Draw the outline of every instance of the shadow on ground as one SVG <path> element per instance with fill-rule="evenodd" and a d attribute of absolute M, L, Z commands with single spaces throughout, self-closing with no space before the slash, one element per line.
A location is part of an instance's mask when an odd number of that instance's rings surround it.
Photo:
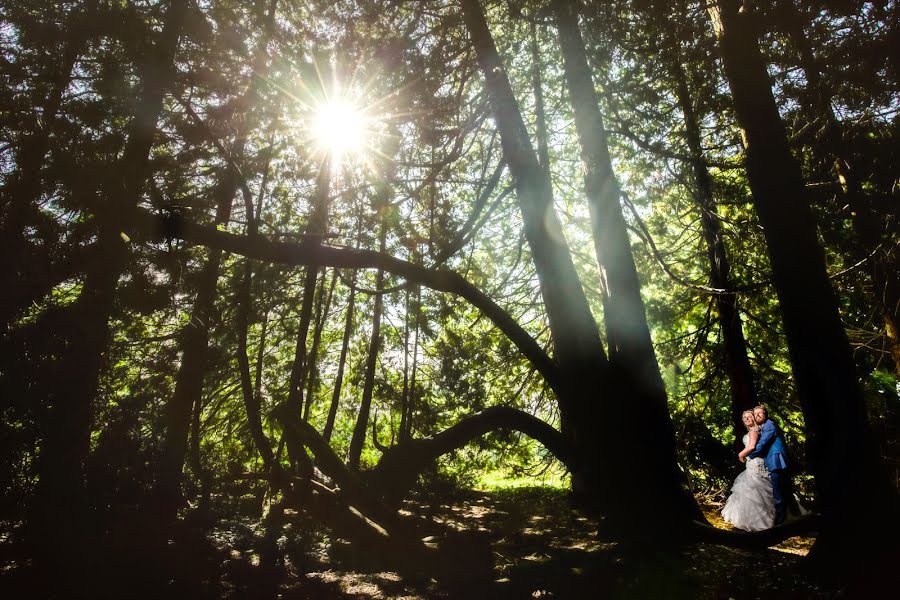
<path fill-rule="evenodd" d="M 678 551 L 635 553 L 598 537 L 598 524 L 569 506 L 565 491 L 549 488 L 522 488 L 502 491 L 458 493 L 452 503 L 407 501 L 401 513 L 428 522 L 430 530 L 439 531 L 436 543 L 458 531 L 479 531 L 477 539 L 495 565 L 485 581 L 470 583 L 464 577 L 436 579 L 400 575 L 376 556 L 354 548 L 289 511 L 278 545 L 281 561 L 268 566 L 260 556 L 261 524 L 237 515 L 204 528 L 187 528 L 170 548 L 167 563 L 169 579 L 156 585 L 135 586 L 141 566 L 130 559 L 140 555 L 124 543 L 102 562 L 116 567 L 115 589 L 91 589 L 90 578 L 85 579 L 87 597 L 161 597 L 220 598 L 283 598 L 287 600 L 491 598 L 495 600 L 530 598 L 710 598 L 839 598 L 839 591 L 820 587 L 806 574 L 803 560 L 813 540 L 809 538 L 792 538 L 780 546 L 761 551 L 742 550 L 704 543 L 683 544 Z M 6 560 L 0 571 L 0 585 L 13 593 L 3 597 L 46 597 L 27 561 Z M 459 564 L 465 564 L 477 547 L 459 546 Z M 723 526 L 714 507 L 709 507 L 708 518 L 716 525 Z M 457 565 L 447 564 L 448 573 Z"/>

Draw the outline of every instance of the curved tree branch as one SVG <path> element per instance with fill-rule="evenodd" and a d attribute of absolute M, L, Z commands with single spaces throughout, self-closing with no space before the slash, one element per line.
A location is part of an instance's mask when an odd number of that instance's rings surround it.
<path fill-rule="evenodd" d="M 371 474 L 371 484 L 393 500 L 402 497 L 415 482 L 419 474 L 431 463 L 441 456 L 460 448 L 488 432 L 500 429 L 509 429 L 521 432 L 543 444 L 545 448 L 570 469 L 575 466 L 575 454 L 569 443 L 560 432 L 545 422 L 523 411 L 507 406 L 495 406 L 464 419 L 447 429 L 431 437 L 412 440 L 393 447 L 385 453 Z"/>
<path fill-rule="evenodd" d="M 435 290 L 451 293 L 462 297 L 482 312 L 511 340 L 542 375 L 557 394 L 561 388 L 561 379 L 557 365 L 531 336 L 505 311 L 490 298 L 458 273 L 446 270 L 432 270 L 376 251 L 333 247 L 302 241 L 298 243 L 278 242 L 259 236 L 242 236 L 220 231 L 213 227 L 196 224 L 178 215 L 172 215 L 162 218 L 153 216 L 144 211 L 137 211 L 132 222 L 139 231 L 158 239 L 178 238 L 190 243 L 215 248 L 248 257 L 280 264 L 303 266 L 313 264 L 320 266 L 347 268 L 378 268 Z"/>

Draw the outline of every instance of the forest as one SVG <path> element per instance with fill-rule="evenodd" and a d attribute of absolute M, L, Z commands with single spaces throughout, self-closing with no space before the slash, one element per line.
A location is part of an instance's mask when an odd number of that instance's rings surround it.
<path fill-rule="evenodd" d="M 900 555 L 900 2 L 848 0 L 329 0 L 0 0 L 0 595 L 9 598 L 874 598 L 897 584 Z M 762 403 L 784 437 L 794 489 L 807 514 L 755 533 L 731 528 L 718 515 L 742 466 L 743 412 Z"/>

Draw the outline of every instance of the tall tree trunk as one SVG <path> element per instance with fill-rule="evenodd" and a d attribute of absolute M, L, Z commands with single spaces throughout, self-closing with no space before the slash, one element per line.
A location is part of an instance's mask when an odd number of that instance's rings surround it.
<path fill-rule="evenodd" d="M 852 226 L 855 234 L 854 255 L 856 260 L 868 259 L 868 273 L 873 289 L 873 297 L 885 322 L 885 334 L 896 372 L 900 377 L 900 339 L 897 334 L 900 329 L 900 257 L 894 244 L 882 245 L 885 241 L 884 228 L 863 190 L 860 175 L 861 169 L 845 138 L 842 124 L 834 113 L 831 94 L 822 76 L 819 65 L 806 34 L 810 19 L 802 14 L 792 0 L 779 3 L 778 24 L 789 38 L 797 53 L 808 84 L 808 92 L 804 98 L 807 110 L 824 124 L 812 150 L 816 152 L 821 147 L 824 151 L 826 161 L 831 163 L 839 183 L 844 203 L 851 208 Z"/>
<path fill-rule="evenodd" d="M 711 287 L 723 290 L 733 289 L 730 273 L 730 263 L 724 243 L 720 222 L 716 213 L 716 205 L 712 190 L 712 181 L 704 157 L 699 123 L 693 105 L 685 71 L 676 52 L 668 62 L 674 80 L 676 97 L 684 118 L 685 134 L 691 159 L 695 188 L 693 195 L 700 212 L 703 236 L 706 245 L 709 264 L 709 280 Z M 730 384 L 732 421 L 735 438 L 735 445 L 739 445 L 746 429 L 741 420 L 742 411 L 751 409 L 756 405 L 753 368 L 750 363 L 735 292 L 719 292 L 715 299 L 724 346 L 725 362 Z"/>
<path fill-rule="evenodd" d="M 404 375 L 401 399 L 401 420 L 398 434 L 399 444 L 411 440 L 413 427 L 413 417 L 415 409 L 415 388 L 418 352 L 419 322 L 419 310 L 421 299 L 421 287 L 416 284 L 415 304 L 411 304 L 409 286 L 406 291 L 406 310 L 404 340 Z M 409 363 L 409 345 L 410 329 L 409 320 L 412 313 L 414 331 L 411 373 Z"/>
<path fill-rule="evenodd" d="M 350 282 L 351 285 L 345 319 L 345 324 L 341 350 L 338 363 L 337 371 L 333 387 L 333 391 L 327 419 L 323 431 L 323 437 L 326 442 L 330 442 L 339 405 L 344 373 L 351 335 L 352 335 L 356 293 L 355 286 L 357 275 L 357 271 L 353 270 Z"/>
<path fill-rule="evenodd" d="M 421 286 L 416 285 L 415 318 L 415 325 L 413 343 L 413 358 L 412 367 L 406 405 L 407 413 L 405 427 L 400 436 L 401 442 L 411 440 L 414 428 L 414 417 L 416 409 L 416 388 L 420 325 L 419 317 L 421 302 Z"/>
<path fill-rule="evenodd" d="M 799 166 L 790 152 L 785 131 L 771 89 L 771 84 L 753 29 L 737 0 L 720 0 L 709 8 L 719 41 L 720 51 L 731 90 L 736 114 L 747 143 L 746 162 L 753 200 L 762 223 L 773 271 L 773 280 L 782 309 L 793 372 L 807 425 L 810 466 L 814 474 L 825 519 L 824 530 L 816 545 L 820 558 L 842 556 L 850 564 L 872 547 L 868 538 L 885 532 L 884 524 L 896 522 L 895 499 L 880 468 L 878 455 L 869 433 L 862 394 L 857 382 L 851 350 L 839 316 L 837 298 L 827 276 L 823 249 L 819 243 Z M 869 519 L 876 515 L 883 525 Z"/>
<path fill-rule="evenodd" d="M 350 469 L 355 471 L 359 469 L 360 458 L 365 441 L 370 412 L 377 366 L 377 361 L 381 345 L 381 323 L 383 307 L 383 294 L 379 293 L 375 295 L 373 312 L 372 331 L 365 369 L 363 392 L 359 411 L 349 447 L 347 465 Z M 379 240 L 379 252 L 384 253 L 386 248 L 387 226 L 385 215 L 379 215 L 381 222 L 381 230 Z M 384 270 L 378 269 L 376 277 L 376 290 L 382 290 L 384 283 Z"/>
<path fill-rule="evenodd" d="M 481 9 L 476 0 L 464 0 L 462 4 L 465 21 L 477 53 L 479 64 L 484 74 L 494 116 L 500 133 L 504 156 L 514 180 L 527 239 L 532 252 L 549 321 L 557 359 L 561 366 L 606 366 L 606 357 L 598 330 L 573 264 L 558 217 L 553 207 L 552 187 L 545 171 L 540 166 L 530 143 L 525 125 Z M 563 400 L 564 421 L 568 421 L 570 406 Z"/>
<path fill-rule="evenodd" d="M 260 340 L 257 348 L 257 352 L 255 364 L 254 385 L 255 393 L 258 398 L 257 403 L 261 405 L 262 399 L 262 377 L 264 369 L 264 360 L 269 319 L 268 312 L 265 312 L 261 326 Z"/>
<path fill-rule="evenodd" d="M 532 56 L 532 85 L 535 103 L 535 123 L 537 146 L 537 155 L 540 165 L 545 169 L 549 178 L 550 172 L 549 145 L 543 90 L 543 85 L 541 73 L 544 67 L 540 51 L 536 24 L 533 21 L 530 25 L 530 48 Z"/>
<path fill-rule="evenodd" d="M 252 301 L 253 261 L 249 258 L 245 261 L 243 275 L 237 293 L 236 325 L 237 331 L 237 355 L 242 395 L 248 420 L 251 436 L 267 470 L 272 469 L 275 465 L 270 442 L 262 427 L 262 393 L 260 389 L 261 373 L 261 360 L 265 342 L 265 325 L 259 344 L 256 369 L 256 392 L 251 377 L 248 344 L 249 325 Z M 271 167 L 271 154 L 265 166 L 255 211 L 246 189 L 244 193 L 248 237 L 252 238 L 258 235 L 259 219 L 261 215 Z M 274 13 L 274 2 L 272 8 Z"/>
<path fill-rule="evenodd" d="M 400 411 L 401 417 L 399 427 L 398 437 L 400 442 L 406 441 L 405 433 L 407 428 L 408 409 L 409 397 L 409 347 L 410 329 L 409 325 L 410 305 L 410 290 L 408 285 L 405 291 L 404 335 L 403 342 L 403 380 L 401 394 Z M 393 434 L 391 443 L 394 444 Z"/>
<path fill-rule="evenodd" d="M 303 344 L 307 345 L 309 328 L 312 328 L 314 342 L 319 318 L 324 290 L 326 270 L 322 268 L 320 277 L 320 270 L 317 265 L 314 270 L 316 279 L 312 283 L 311 289 L 306 287 L 310 280 L 310 269 L 305 273 L 304 300 L 301 307 L 301 314 L 303 313 L 306 305 L 307 293 L 311 295 L 311 302 L 309 308 L 309 321 L 306 325 L 306 333 Z M 308 394 L 310 377 L 315 366 L 316 357 L 313 347 L 304 348 L 303 366 L 301 373 L 300 385 L 305 389 L 299 394 L 300 414 L 302 419 L 308 422 L 309 401 Z M 301 327 L 303 322 L 301 317 Z"/>
<path fill-rule="evenodd" d="M 148 171 L 148 157 L 155 138 L 166 86 L 174 79 L 174 59 L 186 10 L 186 3 L 171 1 L 165 13 L 163 28 L 156 41 L 143 58 L 140 91 L 135 112 L 128 128 L 125 150 L 105 191 L 105 201 L 96 213 L 99 230 L 96 247 L 103 260 L 94 261 L 87 272 L 83 288 L 74 308 L 66 349 L 55 365 L 58 384 L 48 399 L 48 412 L 39 462 L 39 512 L 42 516 L 41 528 L 46 534 L 50 560 L 58 560 L 62 579 L 77 578 L 87 522 L 83 467 L 89 451 L 93 401 L 96 395 L 109 338 L 109 320 L 112 314 L 117 283 L 128 262 L 129 253 L 126 241 L 121 234 L 140 199 Z"/>
<path fill-rule="evenodd" d="M 610 360 L 626 367 L 638 369 L 638 378 L 657 393 L 664 389 L 653 349 L 640 292 L 640 287 L 620 202 L 621 193 L 613 169 L 604 126 L 576 15 L 572 11 L 571 3 L 554 0 L 554 8 L 563 60 L 564 72 L 573 108 L 581 152 L 596 255 L 601 274 L 600 286 L 602 294 Z"/>
<path fill-rule="evenodd" d="M 318 299 L 316 313 L 316 322 L 310 356 L 310 363 L 307 377 L 306 396 L 303 413 L 303 420 L 308 422 L 313 398 L 318 382 L 318 366 L 319 349 L 323 330 L 326 322 L 338 276 L 337 270 L 334 269 L 327 293 L 323 294 L 324 276 Z"/>
<path fill-rule="evenodd" d="M 640 284 L 620 203 L 621 192 L 613 170 L 605 129 L 573 3 L 555 0 L 553 4 L 563 60 L 563 69 L 573 109 L 584 171 L 585 184 L 597 260 L 600 269 L 608 352 L 613 369 L 624 375 L 631 395 L 628 410 L 623 411 L 624 426 L 630 430 L 633 450 L 647 478 L 661 481 L 661 490 L 654 490 L 652 485 L 642 484 L 648 494 L 668 493 L 678 495 L 678 483 L 682 477 L 675 460 L 675 435 L 668 411 L 666 392 L 656 358 L 640 290 Z"/>
<path fill-rule="evenodd" d="M 309 367 L 307 355 L 307 342 L 312 313 L 316 282 L 319 270 L 317 266 L 311 264 L 306 271 L 304 281 L 303 298 L 300 311 L 295 353 L 289 380 L 288 405 L 299 416 L 303 414 L 303 387 L 307 371 Z M 307 244 L 319 245 L 326 231 L 331 175 L 331 161 L 326 159 L 319 174 L 313 208 L 306 230 Z"/>
<path fill-rule="evenodd" d="M 262 395 L 254 390 L 249 361 L 248 338 L 249 323 L 252 298 L 252 262 L 249 258 L 245 264 L 243 276 L 238 293 L 238 303 L 236 315 L 236 323 L 238 342 L 237 354 L 242 394 L 249 427 L 254 444 L 263 460 L 264 466 L 267 470 L 273 466 L 274 458 L 270 442 L 263 429 L 262 422 L 261 405 Z"/>
<path fill-rule="evenodd" d="M 303 295 L 300 311 L 294 357 L 290 374 L 287 401 L 287 408 L 300 419 L 303 413 L 303 389 L 310 363 L 310 359 L 307 353 L 307 341 L 311 321 L 316 282 L 318 277 L 319 267 L 315 264 L 310 264 L 305 271 Z M 331 158 L 327 156 L 320 168 L 311 215 L 306 227 L 306 245 L 313 247 L 319 246 L 327 231 L 328 208 L 331 180 Z M 288 449 L 292 462 L 300 467 L 300 474 L 305 477 L 311 475 L 313 467 L 312 462 L 301 443 L 295 443 L 288 438 Z M 293 432 L 287 431 L 286 435 L 291 436 Z"/>
<path fill-rule="evenodd" d="M 175 392 L 167 404 L 166 413 L 167 431 L 159 484 L 159 507 L 165 522 L 172 522 L 181 501 L 181 484 L 192 411 L 201 401 L 208 353 L 209 325 L 214 315 L 214 302 L 221 260 L 221 251 L 211 249 L 200 279 L 191 320 L 182 333 L 182 360 L 176 380 Z M 267 72 L 268 56 L 266 47 L 273 28 L 277 0 L 270 0 L 267 12 L 261 16 L 262 34 L 253 58 L 255 72 L 248 83 L 247 90 L 241 99 L 242 114 L 236 116 L 235 121 L 239 122 L 231 152 L 231 164 L 225 167 L 216 192 L 216 225 L 224 225 L 229 222 L 234 198 L 243 177 L 237 170 L 243 161 L 247 138 L 256 122 L 252 111 L 259 99 L 259 77 Z M 249 296 L 252 277 L 252 268 L 248 259 L 241 286 L 238 292 L 239 303 L 237 314 L 239 350 L 239 363 L 242 385 L 251 431 L 267 465 L 271 458 L 268 441 L 263 433 L 257 403 L 246 399 L 253 396 L 252 387 L 249 383 L 249 368 L 246 362 L 246 339 L 249 315 Z M 253 214 L 249 199 L 244 191 L 249 235 L 256 235 L 258 216 Z M 269 166 L 267 162 L 260 193 L 262 199 L 268 178 Z"/>
<path fill-rule="evenodd" d="M 158 483 L 159 502 L 158 506 L 163 519 L 168 523 L 173 520 L 181 501 L 181 489 L 182 469 L 187 448 L 188 435 L 194 410 L 201 402 L 208 353 L 209 327 L 215 313 L 214 304 L 222 252 L 216 249 L 209 249 L 209 255 L 201 273 L 193 309 L 189 322 L 181 332 L 182 351 L 181 364 L 176 377 L 175 390 L 166 407 L 166 435 Z M 215 224 L 226 224 L 230 218 L 234 189 L 227 180 L 221 183 Z"/>
<path fill-rule="evenodd" d="M 610 366 L 553 206 L 552 187 L 546 172 L 538 163 L 508 79 L 477 0 L 463 0 L 463 15 L 483 74 L 507 164 L 512 175 L 547 314 L 557 360 L 566 386 L 558 396 L 563 432 L 577 447 L 582 463 L 573 475 L 573 484 L 609 517 L 610 528 L 621 535 L 649 540 L 660 527 L 669 530 L 682 527 L 699 514 L 693 501 L 685 494 L 675 463 L 672 429 L 665 410 L 665 395 L 647 395 L 647 386 L 634 380 L 634 374 Z M 596 428 L 602 423 L 615 424 L 597 436 Z M 649 422 L 640 414 L 646 410 L 650 417 Z"/>

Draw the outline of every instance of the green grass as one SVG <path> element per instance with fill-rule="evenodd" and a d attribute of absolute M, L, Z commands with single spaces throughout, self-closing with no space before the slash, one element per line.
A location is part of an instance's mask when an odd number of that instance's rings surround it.
<path fill-rule="evenodd" d="M 570 481 L 569 475 L 560 469 L 551 468 L 539 476 L 525 476 L 515 474 L 504 468 L 483 472 L 474 485 L 475 490 L 486 492 L 511 489 L 537 487 L 546 487 L 558 489 L 564 489 L 569 487 Z"/>

